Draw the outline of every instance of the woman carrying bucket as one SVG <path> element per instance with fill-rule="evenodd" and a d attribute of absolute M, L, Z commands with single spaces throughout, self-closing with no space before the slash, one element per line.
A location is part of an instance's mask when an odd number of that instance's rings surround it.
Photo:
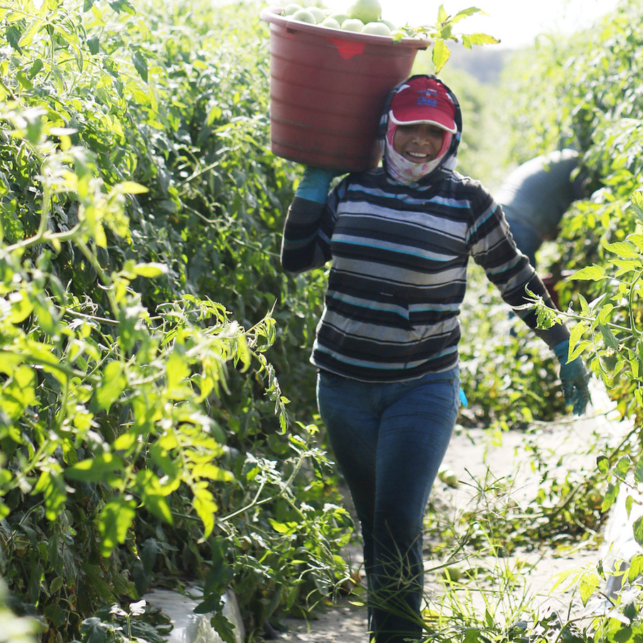
<path fill-rule="evenodd" d="M 450 439 L 459 407 L 458 343 L 460 338 L 459 311 L 465 292 L 469 256 L 482 266 L 507 303 L 515 309 L 526 303 L 525 287 L 551 304 L 549 295 L 526 257 L 516 249 L 501 209 L 481 184 L 454 171 L 462 129 L 461 112 L 455 95 L 437 77 L 420 75 L 409 78 L 391 93 L 382 116 L 380 134 L 384 150 L 382 168 L 348 175 L 328 194 L 333 171 L 307 167 L 286 218 L 281 261 L 287 271 L 300 272 L 332 262 L 322 318 L 318 326 L 311 361 L 318 369 L 318 404 L 338 464 L 347 481 L 362 528 L 369 597 L 369 627 L 377 643 L 401 643 L 404 639 L 420 640 L 422 631 L 421 606 L 423 581 L 422 524 L 429 494 Z M 588 402 L 588 374 L 580 358 L 567 364 L 569 332 L 563 325 L 535 331 L 555 352 L 561 363 L 560 376 L 566 399 L 580 415 Z M 528 326 L 535 330 L 537 318 L 532 310 L 516 310 Z"/>

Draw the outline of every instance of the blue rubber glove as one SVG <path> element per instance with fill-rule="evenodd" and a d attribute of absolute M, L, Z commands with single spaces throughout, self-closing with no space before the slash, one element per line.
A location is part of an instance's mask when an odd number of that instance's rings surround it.
<path fill-rule="evenodd" d="M 302 179 L 296 191 L 295 196 L 301 198 L 318 203 L 325 203 L 328 195 L 330 184 L 336 173 L 331 170 L 306 166 Z"/>
<path fill-rule="evenodd" d="M 553 349 L 561 365 L 560 372 L 560 377 L 563 389 L 566 405 L 573 405 L 573 411 L 575 415 L 582 415 L 585 411 L 589 398 L 588 384 L 590 376 L 581 358 L 579 357 L 568 363 L 569 340 L 565 340 L 554 347 Z"/>

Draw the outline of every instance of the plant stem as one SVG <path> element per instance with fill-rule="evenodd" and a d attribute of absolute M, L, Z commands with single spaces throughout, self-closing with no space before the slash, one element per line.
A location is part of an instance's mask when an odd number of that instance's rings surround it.
<path fill-rule="evenodd" d="M 640 337 L 641 333 L 636 327 L 633 307 L 634 291 L 635 286 L 640 279 L 643 273 L 639 272 L 636 278 L 632 283 L 630 287 L 629 300 L 629 311 L 630 317 L 631 331 L 635 333 Z"/>

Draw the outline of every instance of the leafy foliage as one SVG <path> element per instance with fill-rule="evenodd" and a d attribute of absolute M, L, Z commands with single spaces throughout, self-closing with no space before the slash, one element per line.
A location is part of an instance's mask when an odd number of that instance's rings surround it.
<path fill-rule="evenodd" d="M 643 343 L 641 325 L 641 278 L 643 274 L 643 196 L 640 190 L 643 176 L 640 123 L 642 114 L 638 88 L 643 72 L 641 54 L 642 37 L 639 27 L 643 14 L 639 3 L 626 1 L 598 27 L 565 43 L 537 48 L 533 65 L 514 75 L 516 108 L 513 122 L 524 122 L 528 114 L 533 124 L 531 132 L 516 148 L 517 155 L 550 149 L 558 141 L 577 146 L 591 178 L 592 198 L 579 204 L 562 219 L 561 236 L 566 242 L 560 245 L 554 268 L 569 271 L 569 280 L 561 289 L 561 300 L 570 307 L 560 316 L 537 302 L 542 324 L 546 326 L 565 320 L 573 323 L 569 359 L 582 356 L 596 376 L 602 380 L 622 416 L 633 418 L 635 428 L 614 453 L 599 455 L 597 463 L 597 476 L 610 482 L 601 507 L 605 511 L 612 506 L 621 490 L 627 494 L 626 505 L 630 510 L 634 501 L 629 489 L 637 488 L 641 480 L 641 441 L 640 424 L 643 417 Z M 616 618 L 600 631 L 608 639 L 629 640 L 636 635 L 635 621 L 630 614 L 628 621 L 629 633 Z M 638 525 L 634 533 L 637 540 L 643 543 L 643 534 Z M 535 88 L 534 77 L 540 80 Z"/>
<path fill-rule="evenodd" d="M 318 444 L 317 427 L 294 421 L 309 408 L 314 379 L 301 347 L 310 336 L 321 299 L 321 272 L 292 280 L 278 270 L 279 233 L 284 205 L 291 200 L 295 173 L 267 151 L 267 84 L 255 80 L 267 77 L 265 32 L 252 5 L 223 9 L 204 4 L 148 1 L 134 8 L 126 2 L 21 1 L 0 9 L 5 56 L 0 64 L 0 218 L 3 242 L 0 252 L 0 438 L 3 460 L 0 472 L 2 575 L 22 602 L 21 611 L 35 611 L 48 619 L 47 640 L 91 637 L 91 623 L 81 624 L 102 606 L 139 598 L 153 582 L 171 586 L 190 578 L 205 582 L 204 611 L 220 611 L 220 592 L 230 583 L 239 594 L 252 629 L 281 607 L 307 611 L 347 573 L 337 551 L 350 535 L 348 514 L 337 505 L 330 466 Z M 275 372 L 293 388 L 290 430 L 285 404 Z M 264 353 L 276 342 L 270 363 Z"/>

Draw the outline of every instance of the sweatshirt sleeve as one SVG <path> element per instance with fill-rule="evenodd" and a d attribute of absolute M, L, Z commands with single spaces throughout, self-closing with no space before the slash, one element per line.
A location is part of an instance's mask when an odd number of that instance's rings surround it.
<path fill-rule="evenodd" d="M 330 193 L 327 201 L 323 204 L 301 198 L 295 197 L 287 213 L 284 229 L 281 254 L 281 263 L 284 269 L 290 272 L 298 273 L 320 267 L 332 258 L 330 242 L 333 234 L 340 196 L 345 190 L 345 181 L 341 181 Z"/>
<path fill-rule="evenodd" d="M 563 324 L 556 324 L 547 330 L 537 329 L 537 316 L 534 310 L 514 310 L 520 306 L 529 303 L 526 288 L 543 298 L 547 306 L 554 308 L 554 305 L 545 286 L 529 262 L 528 258 L 518 250 L 511 234 L 502 209 L 485 189 L 480 186 L 471 203 L 472 216 L 469 227 L 467 240 L 471 254 L 476 262 L 484 269 L 490 281 L 498 288 L 503 299 L 528 326 L 552 348 L 559 343 L 569 338 L 569 331 Z"/>

